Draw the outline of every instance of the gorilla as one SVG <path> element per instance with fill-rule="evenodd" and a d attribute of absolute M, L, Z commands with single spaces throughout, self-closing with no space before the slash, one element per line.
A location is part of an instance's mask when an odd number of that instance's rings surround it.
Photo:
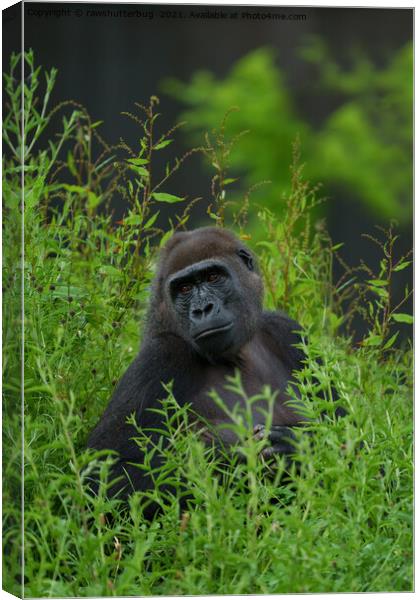
<path fill-rule="evenodd" d="M 113 467 L 110 494 L 125 499 L 135 490 L 146 490 L 152 485 L 150 477 L 134 464 L 142 461 L 139 445 L 132 439 L 137 436 L 135 426 L 126 421 L 133 414 L 140 429 L 162 429 L 161 414 L 152 409 L 159 408 L 159 401 L 167 395 L 162 385 L 172 381 L 174 397 L 181 406 L 188 403 L 196 414 L 213 427 L 225 447 L 235 445 L 236 437 L 231 428 L 227 427 L 228 415 L 213 401 L 208 392 L 214 389 L 231 410 L 241 399 L 235 393 L 226 389 L 226 377 L 239 369 L 243 386 L 248 396 L 257 395 L 266 384 L 276 393 L 272 414 L 272 427 L 268 435 L 269 446 L 265 449 L 265 454 L 291 454 L 292 427 L 299 426 L 304 420 L 288 402 L 287 386 L 293 383 L 293 373 L 302 367 L 305 356 L 296 345 L 301 341 L 300 326 L 283 313 L 264 311 L 262 305 L 263 285 L 256 262 L 250 250 L 228 230 L 209 227 L 174 234 L 162 251 L 152 291 L 142 347 L 117 386 L 109 404 L 99 422 L 89 436 L 88 446 L 98 450 L 108 449 L 118 452 L 117 462 Z M 264 434 L 261 412 L 263 399 L 252 405 L 254 435 L 260 440 Z"/>

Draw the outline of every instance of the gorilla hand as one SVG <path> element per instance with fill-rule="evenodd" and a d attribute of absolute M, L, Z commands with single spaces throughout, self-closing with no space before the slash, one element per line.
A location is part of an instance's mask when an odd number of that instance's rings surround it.
<path fill-rule="evenodd" d="M 259 441 L 263 439 L 267 439 L 270 445 L 266 446 L 261 452 L 261 456 L 265 459 L 268 459 L 275 455 L 282 455 L 289 456 L 294 452 L 295 448 L 293 443 L 296 439 L 293 429 L 289 427 L 280 425 L 272 425 L 268 435 L 264 424 L 259 424 L 255 426 L 253 431 L 255 440 Z"/>

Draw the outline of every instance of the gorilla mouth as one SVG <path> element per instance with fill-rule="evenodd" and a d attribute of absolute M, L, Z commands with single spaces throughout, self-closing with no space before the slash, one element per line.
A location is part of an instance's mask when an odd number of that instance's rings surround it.
<path fill-rule="evenodd" d="M 194 336 L 194 340 L 197 340 L 196 341 L 200 339 L 206 338 L 219 333 L 223 333 L 229 330 L 233 327 L 233 322 L 230 322 L 222 326 L 206 329 L 200 332 L 196 335 Z"/>

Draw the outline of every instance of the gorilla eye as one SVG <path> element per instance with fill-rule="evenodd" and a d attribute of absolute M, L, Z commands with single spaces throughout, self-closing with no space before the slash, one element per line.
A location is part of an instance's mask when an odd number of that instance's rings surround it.
<path fill-rule="evenodd" d="M 238 256 L 242 259 L 245 264 L 250 271 L 253 271 L 254 269 L 253 257 L 252 257 L 251 253 L 244 249 L 241 249 L 237 251 Z"/>
<path fill-rule="evenodd" d="M 220 275 L 219 274 L 215 272 L 212 272 L 207 275 L 207 280 L 210 284 L 211 283 L 218 281 L 220 279 Z"/>
<path fill-rule="evenodd" d="M 190 284 L 184 284 L 180 286 L 179 291 L 181 294 L 185 294 L 189 293 L 192 289 L 192 285 Z"/>

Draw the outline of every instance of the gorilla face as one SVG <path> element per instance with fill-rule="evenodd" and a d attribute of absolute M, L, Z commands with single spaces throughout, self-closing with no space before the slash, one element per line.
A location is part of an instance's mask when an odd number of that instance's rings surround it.
<path fill-rule="evenodd" d="M 244 343 L 244 330 L 241 326 L 244 320 L 242 297 L 243 293 L 235 274 L 224 261 L 212 259 L 200 261 L 177 272 L 168 280 L 170 297 L 175 313 L 181 335 L 188 340 L 195 350 L 203 356 L 219 357 L 234 351 Z"/>

